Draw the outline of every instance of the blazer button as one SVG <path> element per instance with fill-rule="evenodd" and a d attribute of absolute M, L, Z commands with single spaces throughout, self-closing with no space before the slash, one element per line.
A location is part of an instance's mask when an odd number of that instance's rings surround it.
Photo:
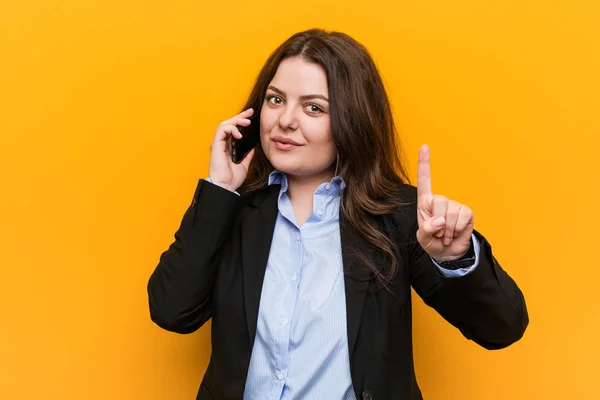
<path fill-rule="evenodd" d="M 362 400 L 374 400 L 373 393 L 371 390 L 367 389 L 362 394 Z"/>

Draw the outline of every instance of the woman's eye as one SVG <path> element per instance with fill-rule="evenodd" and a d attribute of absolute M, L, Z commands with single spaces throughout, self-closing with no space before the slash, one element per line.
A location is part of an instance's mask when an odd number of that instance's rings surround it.
<path fill-rule="evenodd" d="M 311 103 L 306 105 L 307 109 L 310 113 L 315 113 L 317 114 L 322 113 L 324 112 L 322 108 L 319 106 L 313 103 Z"/>
<path fill-rule="evenodd" d="M 267 97 L 267 101 L 272 104 L 282 104 L 283 100 L 278 96 L 274 96 L 272 95 Z"/>

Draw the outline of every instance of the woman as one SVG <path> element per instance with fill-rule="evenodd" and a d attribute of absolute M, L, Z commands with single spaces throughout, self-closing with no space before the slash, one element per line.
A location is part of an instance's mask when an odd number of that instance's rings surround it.
<path fill-rule="evenodd" d="M 469 339 L 488 349 L 501 349 L 520 339 L 529 321 L 522 292 L 497 262 L 486 239 L 473 229 L 474 217 L 470 208 L 432 193 L 428 147 L 421 148 L 417 188 L 410 186 L 399 158 L 389 101 L 377 69 L 365 48 L 345 34 L 311 30 L 293 35 L 270 56 L 258 77 L 244 111 L 220 125 L 212 142 L 208 180 L 201 179 L 172 245 L 162 255 L 148 285 L 151 319 L 164 329 L 180 333 L 194 332 L 212 317 L 212 356 L 196 399 L 422 399 L 413 370 L 410 287 Z M 231 140 L 243 138 L 239 127 L 259 127 L 260 143 L 238 164 L 231 161 Z"/>

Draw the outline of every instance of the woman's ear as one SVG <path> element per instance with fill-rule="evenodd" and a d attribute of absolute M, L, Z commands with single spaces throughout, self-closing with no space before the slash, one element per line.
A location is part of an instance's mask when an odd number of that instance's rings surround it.
<path fill-rule="evenodd" d="M 336 151 L 336 153 L 335 168 L 334 177 L 337 176 L 339 165 L 339 152 Z"/>

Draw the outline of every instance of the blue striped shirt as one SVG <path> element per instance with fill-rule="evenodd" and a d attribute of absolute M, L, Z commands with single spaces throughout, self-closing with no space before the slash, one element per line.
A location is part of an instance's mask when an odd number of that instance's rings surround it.
<path fill-rule="evenodd" d="M 351 380 L 346 325 L 345 292 L 339 226 L 339 205 L 344 182 L 339 178 L 320 185 L 313 195 L 313 212 L 302 226 L 298 227 L 293 209 L 287 194 L 287 179 L 283 173 L 274 171 L 269 178 L 269 184 L 281 184 L 278 205 L 279 209 L 261 294 L 256 334 L 243 398 L 249 400 L 315 398 L 340 399 L 355 399 Z"/>
<path fill-rule="evenodd" d="M 275 170 L 269 177 L 269 185 L 281 184 L 278 202 L 278 213 L 268 261 L 263 282 L 255 339 L 244 394 L 245 400 L 279 400 L 324 398 L 336 400 L 356 400 L 351 379 L 347 337 L 345 291 L 339 225 L 339 206 L 344 183 L 341 178 L 336 177 L 318 187 L 313 196 L 313 212 L 302 226 L 298 226 L 292 206 L 287 194 L 288 184 L 286 176 Z M 476 258 L 474 267 L 453 271 L 445 270 L 436 264 L 444 276 L 451 277 L 462 276 L 472 271 L 477 266 L 479 257 L 479 244 L 473 235 Z"/>

